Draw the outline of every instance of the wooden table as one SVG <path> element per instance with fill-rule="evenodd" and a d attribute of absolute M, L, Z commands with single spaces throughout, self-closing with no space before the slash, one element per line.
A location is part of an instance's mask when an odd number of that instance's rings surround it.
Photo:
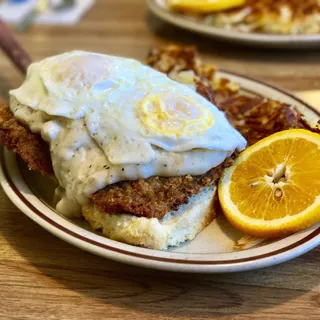
<path fill-rule="evenodd" d="M 43 319 L 47 320 L 98 319 L 215 319 L 302 319 L 315 320 L 320 318 L 320 247 L 288 263 L 262 270 L 237 274 L 213 275 L 178 274 L 141 269 L 109 261 L 82 251 L 56 238 L 37 225 L 16 209 L 1 189 L 0 194 L 0 319 Z M 291 90 L 307 90 L 320 88 L 320 51 L 278 51 L 251 49 L 233 46 L 200 37 L 164 24 L 148 14 L 144 0 L 100 0 L 77 27 L 36 26 L 26 33 L 17 35 L 18 39 L 35 60 L 72 49 L 82 49 L 128 56 L 143 60 L 151 46 L 176 41 L 185 44 L 197 44 L 204 58 L 226 69 L 260 78 Z M 0 55 L 0 94 L 4 101 L 10 88 L 18 86 L 22 79 L 4 55 Z"/>

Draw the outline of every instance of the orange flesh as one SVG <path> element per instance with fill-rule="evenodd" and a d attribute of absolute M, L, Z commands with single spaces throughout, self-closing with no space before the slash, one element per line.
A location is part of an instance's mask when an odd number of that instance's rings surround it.
<path fill-rule="evenodd" d="M 258 151 L 250 156 L 237 167 L 232 175 L 230 189 L 231 200 L 243 214 L 255 219 L 273 220 L 295 215 L 303 211 L 313 204 L 315 200 L 320 194 L 320 151 L 317 144 L 302 138 L 296 138 L 276 141 Z"/>

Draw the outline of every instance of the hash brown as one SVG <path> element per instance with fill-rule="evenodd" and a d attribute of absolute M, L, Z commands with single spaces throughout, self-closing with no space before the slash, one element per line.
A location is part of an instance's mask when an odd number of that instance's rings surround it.
<path fill-rule="evenodd" d="M 211 65 L 206 64 L 202 64 L 198 57 L 198 53 L 196 47 L 183 47 L 175 45 L 172 45 L 158 49 L 152 49 L 149 54 L 147 61 L 149 65 L 175 79 L 179 78 L 179 74 L 191 71 L 187 83 L 193 83 L 197 92 L 216 105 L 220 110 L 224 111 L 229 121 L 247 140 L 249 146 L 264 138 L 276 132 L 289 129 L 298 128 L 303 128 L 311 131 L 320 133 L 319 128 L 312 128 L 303 118 L 302 114 L 294 107 L 284 103 L 262 97 L 249 96 L 242 94 L 239 85 L 217 75 L 217 69 Z"/>

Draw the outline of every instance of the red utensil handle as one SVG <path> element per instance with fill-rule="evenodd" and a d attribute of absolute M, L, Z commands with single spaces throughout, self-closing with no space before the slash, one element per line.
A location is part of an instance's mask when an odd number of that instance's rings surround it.
<path fill-rule="evenodd" d="M 29 56 L 21 46 L 14 38 L 11 32 L 4 22 L 0 20 L 0 45 L 3 50 L 10 59 L 19 70 L 24 74 L 26 74 L 27 68 L 31 63 L 31 60 Z"/>

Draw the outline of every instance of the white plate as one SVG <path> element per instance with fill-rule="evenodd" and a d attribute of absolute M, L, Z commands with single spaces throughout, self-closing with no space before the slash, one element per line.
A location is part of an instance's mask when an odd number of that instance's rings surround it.
<path fill-rule="evenodd" d="M 171 11 L 168 7 L 167 0 L 148 0 L 148 3 L 150 11 L 160 18 L 172 24 L 188 30 L 210 36 L 215 38 L 232 42 L 242 43 L 247 45 L 256 46 L 276 48 L 303 48 L 320 47 L 320 34 L 306 35 L 282 35 L 258 33 L 246 33 L 233 30 L 228 30 L 208 25 L 191 17 Z"/>
<path fill-rule="evenodd" d="M 54 184 L 49 178 L 42 176 L 36 172 L 29 171 L 22 162 L 18 160 L 14 154 L 6 150 L 2 150 L 0 176 L 1 185 L 8 196 L 19 209 L 37 223 L 60 238 L 83 249 L 107 258 L 126 263 L 151 268 L 184 272 L 231 272 L 242 271 L 265 267 L 280 263 L 296 257 L 314 248 L 320 244 L 320 223 L 306 230 L 276 241 L 260 243 L 257 247 L 240 251 L 234 249 L 234 241 L 240 239 L 243 234 L 231 226 L 222 216 L 215 220 L 192 241 L 181 246 L 167 251 L 159 251 L 132 246 L 108 239 L 91 230 L 88 224 L 81 220 L 69 220 L 61 216 L 51 207 Z M 240 84 L 243 90 L 251 94 L 261 95 L 295 105 L 312 121 L 316 122 L 320 115 L 308 105 L 290 94 L 252 79 L 226 72 L 219 72 L 223 76 Z"/>

